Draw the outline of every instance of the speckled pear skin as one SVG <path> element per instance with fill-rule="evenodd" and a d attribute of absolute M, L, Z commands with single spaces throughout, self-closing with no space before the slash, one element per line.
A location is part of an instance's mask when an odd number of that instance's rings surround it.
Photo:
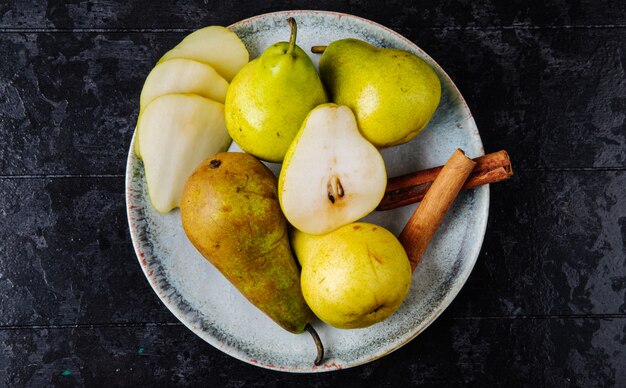
<path fill-rule="evenodd" d="M 335 41 L 328 45 L 321 58 L 319 65 L 321 77 L 328 90 L 331 101 L 341 105 L 347 105 L 354 111 L 360 131 L 371 143 L 380 148 L 406 143 L 415 137 L 425 128 L 436 109 L 441 98 L 441 83 L 435 71 L 421 58 L 407 51 L 389 48 L 378 48 L 361 40 L 349 38 Z"/>
<path fill-rule="evenodd" d="M 239 72 L 230 85 L 226 96 L 225 109 L 226 125 L 231 136 L 242 149 L 264 160 L 272 162 L 281 162 L 288 148 L 309 111 L 318 105 L 327 102 L 327 96 L 316 69 L 311 60 L 301 48 L 296 45 L 293 53 L 288 53 L 289 43 L 280 42 L 272 45 L 257 59 L 250 62 Z"/>
<path fill-rule="evenodd" d="M 242 153 L 219 153 L 201 163 L 187 181 L 180 206 L 183 229 L 192 243 L 204 257 L 216 267 L 248 300 L 286 330 L 300 334 L 313 316 L 302 295 L 299 270 L 292 255 L 288 236 L 286 220 L 281 212 L 277 194 L 277 180 L 270 170 L 253 156 Z"/>

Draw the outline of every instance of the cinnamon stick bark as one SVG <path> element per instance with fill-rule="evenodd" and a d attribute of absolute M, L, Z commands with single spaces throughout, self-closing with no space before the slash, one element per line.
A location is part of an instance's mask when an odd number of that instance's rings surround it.
<path fill-rule="evenodd" d="M 311 52 L 315 54 L 323 54 L 327 46 L 323 45 L 317 45 L 311 47 Z"/>
<path fill-rule="evenodd" d="M 412 270 L 415 269 L 427 247 L 448 210 L 477 163 L 467 157 L 462 150 L 457 149 L 441 170 L 433 182 L 430 188 L 400 234 L 399 239 L 409 258 Z"/>
<path fill-rule="evenodd" d="M 424 170 L 389 179 L 386 190 L 385 195 L 376 210 L 388 210 L 407 205 L 421 201 L 430 188 L 432 183 L 441 171 L 443 166 L 433 168 Z M 506 151 L 502 150 L 497 152 L 489 154 L 473 159 L 477 163 L 462 188 L 465 189 L 471 189 L 481 185 L 499 182 L 510 178 L 513 174 L 511 162 L 509 157 Z"/>

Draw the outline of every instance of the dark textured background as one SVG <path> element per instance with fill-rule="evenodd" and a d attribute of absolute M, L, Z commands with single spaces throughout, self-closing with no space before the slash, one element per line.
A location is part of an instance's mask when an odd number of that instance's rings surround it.
<path fill-rule="evenodd" d="M 233 387 L 334 386 L 378 386 L 439 385 L 626 386 L 626 1 L 483 1 L 457 0 L 409 2 L 389 0 L 384 4 L 368 0 L 259 2 L 114 0 L 56 2 L 7 0 L 0 3 L 0 348 L 0 386 L 200 385 Z M 226 25 L 256 14 L 285 9 L 329 9 L 369 18 L 403 34 L 427 51 L 455 80 L 473 112 L 487 151 L 509 150 L 517 175 L 509 182 L 492 186 L 489 222 L 482 251 L 472 275 L 455 301 L 432 326 L 402 349 L 365 366 L 319 375 L 294 375 L 264 370 L 233 359 L 200 340 L 173 317 L 152 291 L 138 266 L 129 237 L 124 204 L 124 169 L 142 82 L 157 59 L 189 32 L 209 24 Z"/>

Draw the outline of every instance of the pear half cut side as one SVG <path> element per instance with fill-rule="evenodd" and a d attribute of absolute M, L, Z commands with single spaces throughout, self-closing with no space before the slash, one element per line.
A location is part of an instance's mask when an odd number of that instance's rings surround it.
<path fill-rule="evenodd" d="M 373 211 L 383 197 L 387 181 L 384 161 L 378 150 L 359 133 L 355 117 L 350 108 L 333 104 L 324 104 L 315 108 L 309 113 L 296 137 L 287 151 L 279 178 L 279 198 L 282 209 L 289 222 L 300 231 L 311 234 L 324 234 L 361 218 Z"/>

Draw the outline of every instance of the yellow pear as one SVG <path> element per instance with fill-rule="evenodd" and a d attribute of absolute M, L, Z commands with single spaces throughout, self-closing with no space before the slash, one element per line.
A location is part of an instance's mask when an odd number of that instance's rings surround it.
<path fill-rule="evenodd" d="M 345 329 L 368 327 L 389 317 L 398 309 L 409 291 L 412 274 L 409 260 L 401 244 L 391 232 L 379 226 L 368 223 L 358 222 L 346 225 L 325 235 L 311 235 L 295 230 L 291 235 L 292 246 L 302 267 L 301 282 L 303 295 L 308 305 L 318 318 L 335 327 Z"/>

